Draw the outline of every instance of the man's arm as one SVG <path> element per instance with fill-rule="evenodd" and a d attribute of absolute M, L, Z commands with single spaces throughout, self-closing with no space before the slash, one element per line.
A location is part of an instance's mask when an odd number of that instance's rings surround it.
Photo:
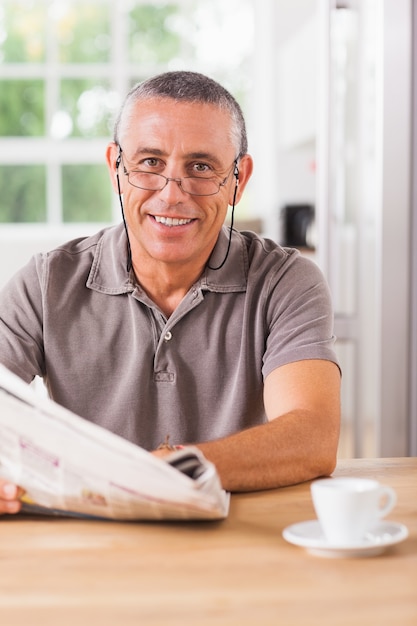
<path fill-rule="evenodd" d="M 247 491 L 273 488 L 298 483 L 331 473 L 335 468 L 340 426 L 340 371 L 333 362 L 322 360 L 305 360 L 284 365 L 270 373 L 265 382 L 264 391 L 265 410 L 270 422 L 240 432 L 222 439 L 196 445 L 208 459 L 215 464 L 224 488 L 229 491 Z"/>
<path fill-rule="evenodd" d="M 305 360 L 283 366 L 273 371 L 265 381 L 264 394 L 265 410 L 270 421 L 266 424 L 250 428 L 225 438 L 197 445 L 208 459 L 216 465 L 223 487 L 229 491 L 250 491 L 284 486 L 301 482 L 331 473 L 335 466 L 340 424 L 340 371 L 333 362 L 321 360 Z M 18 512 L 22 506 L 19 499 L 24 493 L 22 489 L 0 478 L 0 514 Z M 158 456 L 166 455 L 166 451 L 159 451 Z"/>

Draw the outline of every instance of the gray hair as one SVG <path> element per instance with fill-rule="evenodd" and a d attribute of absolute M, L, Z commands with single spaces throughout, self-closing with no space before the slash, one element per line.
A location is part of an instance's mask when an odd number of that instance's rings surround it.
<path fill-rule="evenodd" d="M 194 103 L 203 103 L 212 104 L 229 112 L 232 124 L 231 129 L 231 139 L 237 151 L 238 158 L 247 153 L 248 147 L 245 120 L 240 106 L 233 96 L 223 87 L 212 79 L 200 73 L 188 71 L 173 71 L 158 75 L 134 86 L 127 95 L 121 108 L 114 127 L 114 140 L 118 145 L 123 120 L 125 116 L 126 110 L 138 102 L 155 98 L 170 98 L 176 101 L 182 101 Z"/>

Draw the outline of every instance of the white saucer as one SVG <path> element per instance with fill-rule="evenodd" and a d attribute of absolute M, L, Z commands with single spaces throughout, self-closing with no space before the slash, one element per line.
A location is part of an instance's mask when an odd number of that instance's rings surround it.
<path fill-rule="evenodd" d="M 388 547 L 400 542 L 408 537 L 408 528 L 402 524 L 385 521 L 379 522 L 372 530 L 368 532 L 364 540 L 354 545 L 345 546 L 329 544 L 324 537 L 318 519 L 304 522 L 295 524 L 284 529 L 283 534 L 284 539 L 291 543 L 305 548 L 311 553 L 316 555 L 336 558 L 339 557 L 355 557 L 374 556 L 380 554 L 385 551 Z"/>

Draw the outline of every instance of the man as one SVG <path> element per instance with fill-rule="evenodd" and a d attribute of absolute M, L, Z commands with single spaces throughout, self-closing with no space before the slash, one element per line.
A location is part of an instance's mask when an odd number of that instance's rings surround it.
<path fill-rule="evenodd" d="M 224 488 L 231 491 L 256 490 L 292 484 L 331 473 L 335 466 L 340 416 L 340 375 L 333 350 L 332 313 L 328 289 L 316 265 L 292 249 L 287 250 L 252 233 L 239 233 L 223 226 L 229 205 L 238 204 L 253 170 L 252 158 L 248 155 L 245 126 L 240 107 L 228 92 L 211 79 L 193 72 L 170 72 L 144 82 L 129 93 L 116 123 L 114 140 L 108 147 L 106 155 L 111 180 L 122 206 L 123 224 L 104 230 L 94 236 L 70 242 L 45 255 L 37 255 L 4 289 L 0 298 L 0 362 L 28 382 L 36 375 L 42 376 L 53 399 L 71 410 L 158 454 L 158 444 L 166 440 L 173 445 L 196 444 L 216 466 Z M 21 489 L 1 482 L 0 512 L 18 512 Z"/>

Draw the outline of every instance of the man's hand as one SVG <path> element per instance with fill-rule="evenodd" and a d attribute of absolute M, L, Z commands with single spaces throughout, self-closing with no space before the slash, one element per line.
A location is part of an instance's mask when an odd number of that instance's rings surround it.
<path fill-rule="evenodd" d="M 21 503 L 20 499 L 24 493 L 24 490 L 16 485 L 5 480 L 0 478 L 0 515 L 7 513 L 9 514 L 18 513 L 21 508 Z"/>

